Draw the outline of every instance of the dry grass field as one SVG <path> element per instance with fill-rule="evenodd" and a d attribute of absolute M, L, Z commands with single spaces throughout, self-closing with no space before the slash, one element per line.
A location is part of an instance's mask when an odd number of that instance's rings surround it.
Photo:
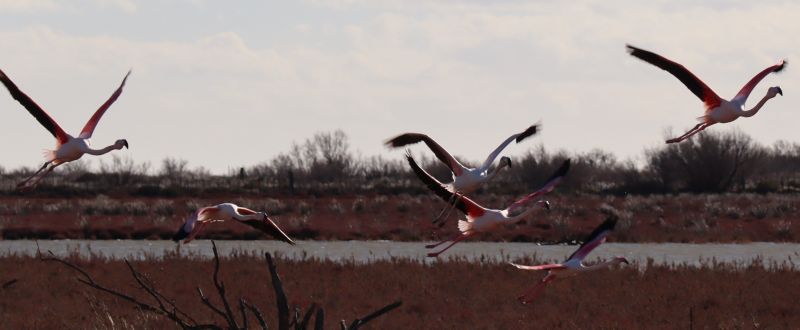
<path fill-rule="evenodd" d="M 742 268 L 709 264 L 701 268 L 656 266 L 615 268 L 554 282 L 533 305 L 521 306 L 514 297 L 540 278 L 541 274 L 516 270 L 506 264 L 474 264 L 452 259 L 427 265 L 400 260 L 381 262 L 366 265 L 333 263 L 313 260 L 291 261 L 278 258 L 276 262 L 290 305 L 305 309 L 313 302 L 325 308 L 327 329 L 342 319 L 352 320 L 393 301 L 402 300 L 403 305 L 368 324 L 371 329 L 437 329 L 587 328 L 793 328 L 800 323 L 800 305 L 796 302 L 800 288 L 800 273 L 781 268 L 766 270 L 760 264 Z M 58 262 L 7 256 L 0 259 L 0 287 L 0 323 L 5 328 L 168 328 L 176 326 L 162 316 L 138 310 L 131 304 L 77 282 L 80 274 Z M 200 323 L 224 324 L 225 320 L 210 311 L 199 299 L 196 288 L 201 288 L 219 306 L 212 281 L 213 261 L 169 257 L 163 260 L 133 261 L 132 266 L 150 278 L 152 285 Z M 262 310 L 269 324 L 275 322 L 276 302 L 264 256 L 239 256 L 222 259 L 220 275 L 233 302 L 242 297 Z M 151 303 L 153 299 L 139 288 L 122 261 L 94 260 L 88 261 L 71 258 L 100 283 Z M 255 320 L 250 317 L 250 327 L 256 327 Z"/>

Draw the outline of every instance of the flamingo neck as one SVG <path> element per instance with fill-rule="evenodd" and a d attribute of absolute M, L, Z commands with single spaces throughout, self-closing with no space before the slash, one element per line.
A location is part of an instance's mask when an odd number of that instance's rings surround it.
<path fill-rule="evenodd" d="M 262 220 L 262 217 L 260 213 L 250 214 L 243 214 L 235 213 L 232 217 L 237 220 L 239 221 L 258 220 Z"/>
<path fill-rule="evenodd" d="M 769 93 L 763 97 L 753 108 L 749 110 L 743 111 L 742 112 L 741 116 L 746 117 L 751 117 L 757 113 L 770 98 Z"/>
<path fill-rule="evenodd" d="M 102 155 L 107 153 L 113 150 L 117 149 L 115 145 L 110 145 L 106 147 L 101 149 L 97 149 L 87 148 L 86 152 L 87 154 L 96 155 Z"/>

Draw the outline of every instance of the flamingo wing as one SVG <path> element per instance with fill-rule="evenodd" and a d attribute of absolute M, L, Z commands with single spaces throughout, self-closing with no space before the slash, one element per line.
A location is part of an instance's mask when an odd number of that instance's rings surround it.
<path fill-rule="evenodd" d="M 117 90 L 114 92 L 106 102 L 102 104 L 85 125 L 81 132 L 79 136 L 81 138 L 87 139 L 91 137 L 96 126 L 99 121 L 105 112 L 117 99 L 121 95 L 122 91 L 127 79 L 131 72 L 132 71 L 128 71 Z"/>
<path fill-rule="evenodd" d="M 593 230 L 586 238 L 583 243 L 573 254 L 569 256 L 567 260 L 582 260 L 593 250 L 605 241 L 607 236 L 612 232 L 617 222 L 617 217 L 612 215 L 608 217 L 605 221 Z"/>
<path fill-rule="evenodd" d="M 295 242 L 284 232 L 268 217 L 264 221 L 256 220 L 238 220 L 247 225 L 257 229 L 277 239 L 285 242 L 292 245 L 295 245 Z"/>
<path fill-rule="evenodd" d="M 657 54 L 629 45 L 627 45 L 628 50 L 631 55 L 656 66 L 670 73 L 678 79 L 693 93 L 704 102 L 707 109 L 711 109 L 720 105 L 721 99 L 713 90 L 691 72 L 682 65 L 672 61 Z"/>
<path fill-rule="evenodd" d="M 187 218 L 185 222 L 181 225 L 176 233 L 172 237 L 172 241 L 178 242 L 188 237 L 194 229 L 196 223 L 198 219 L 198 214 L 199 213 L 195 212 Z"/>
<path fill-rule="evenodd" d="M 531 126 L 521 133 L 519 133 L 512 135 L 508 138 L 495 149 L 487 158 L 481 167 L 483 170 L 487 170 L 499 155 L 512 141 L 516 141 L 518 143 L 528 137 L 533 135 L 537 133 L 538 128 L 538 124 L 536 124 Z"/>
<path fill-rule="evenodd" d="M 745 103 L 749 95 L 757 84 L 765 77 L 770 73 L 775 72 L 779 72 L 783 70 L 787 64 L 786 60 L 782 60 L 777 64 L 769 67 L 765 69 L 760 72 L 755 76 L 747 83 L 743 87 L 731 101 L 735 102 L 741 106 Z"/>
<path fill-rule="evenodd" d="M 443 162 L 456 176 L 460 176 L 464 170 L 464 166 L 442 147 L 427 135 L 419 133 L 405 133 L 386 141 L 386 145 L 392 147 L 401 147 L 409 144 L 413 144 L 422 141 L 429 147 L 439 160 Z"/>
<path fill-rule="evenodd" d="M 558 269 L 562 269 L 567 268 L 562 264 L 547 264 L 531 266 L 512 263 L 509 263 L 513 266 L 519 269 L 526 270 L 543 270 Z"/>
<path fill-rule="evenodd" d="M 8 90 L 14 99 L 18 101 L 30 114 L 34 116 L 39 123 L 43 126 L 62 144 L 67 142 L 69 138 L 69 135 L 65 133 L 55 120 L 54 120 L 37 104 L 28 96 L 18 88 L 2 70 L 0 70 L 0 80 Z"/>
<path fill-rule="evenodd" d="M 557 169 L 540 189 L 530 194 L 515 202 L 507 208 L 510 211 L 522 206 L 535 199 L 541 196 L 554 190 L 557 185 L 561 182 L 563 178 L 567 173 L 570 167 L 571 163 L 571 159 L 566 159 L 558 169 Z"/>
<path fill-rule="evenodd" d="M 410 151 L 406 156 L 409 164 L 416 175 L 422 181 L 438 196 L 443 200 L 447 202 L 451 201 L 454 193 L 450 191 L 440 182 L 433 177 L 418 165 L 410 154 Z M 464 213 L 473 216 L 481 216 L 485 211 L 485 209 L 473 201 L 463 195 L 459 195 L 459 197 L 455 202 L 455 207 Z"/>

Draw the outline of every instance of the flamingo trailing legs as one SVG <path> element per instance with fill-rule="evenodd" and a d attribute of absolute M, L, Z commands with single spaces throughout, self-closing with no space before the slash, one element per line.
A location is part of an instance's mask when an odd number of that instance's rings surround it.
<path fill-rule="evenodd" d="M 583 272 L 606 268 L 622 263 L 628 264 L 628 260 L 623 257 L 616 257 L 608 261 L 589 266 L 584 266 L 583 261 L 587 255 L 605 241 L 607 237 L 613 230 L 617 221 L 617 216 L 610 216 L 590 234 L 579 248 L 562 263 L 531 266 L 520 265 L 512 263 L 512 265 L 519 269 L 528 270 L 546 270 L 547 274 L 533 287 L 520 296 L 518 299 L 522 304 L 529 304 L 542 293 L 545 287 L 551 282 L 557 278 L 568 276 L 573 276 Z"/>
<path fill-rule="evenodd" d="M 452 238 L 435 244 L 427 245 L 426 248 L 433 249 L 445 243 L 451 243 L 437 252 L 428 253 L 428 257 L 436 257 L 461 241 L 477 233 L 490 231 L 503 224 L 510 224 L 520 221 L 537 208 L 531 207 L 517 214 L 511 215 L 527 204 L 534 202 L 549 209 L 549 202 L 541 199 L 543 195 L 552 191 L 559 183 L 569 170 L 571 160 L 567 159 L 562 164 L 540 189 L 522 198 L 503 210 L 489 209 L 482 206 L 462 195 L 457 197 L 454 202 L 455 206 L 466 215 L 466 220 L 459 220 L 458 225 L 459 233 Z M 420 167 L 408 152 L 406 157 L 413 171 L 437 196 L 446 201 L 453 198 L 454 193 Z"/>
<path fill-rule="evenodd" d="M 56 146 L 54 150 L 48 150 L 45 154 L 46 161 L 39 170 L 30 177 L 17 185 L 17 189 L 24 190 L 33 189 L 39 181 L 56 167 L 62 164 L 79 159 L 85 154 L 100 155 L 123 148 L 128 148 L 128 142 L 124 139 L 119 139 L 113 144 L 101 149 L 92 149 L 88 143 L 98 122 L 107 109 L 115 102 L 120 95 L 130 72 L 126 74 L 120 85 L 107 101 L 99 108 L 89 120 L 81 131 L 78 137 L 74 137 L 68 134 L 39 106 L 28 96 L 19 89 L 1 69 L 0 72 L 0 80 L 8 90 L 13 98 L 19 102 L 30 114 L 56 138 Z"/>
<path fill-rule="evenodd" d="M 513 141 L 518 143 L 535 134 L 538 130 L 539 124 L 534 124 L 522 132 L 514 134 L 509 137 L 504 141 L 489 155 L 481 166 L 476 168 L 471 168 L 463 165 L 435 141 L 427 135 L 419 133 L 405 133 L 391 139 L 386 142 L 386 146 L 397 148 L 422 141 L 431 149 L 438 159 L 448 166 L 452 173 L 453 181 L 446 186 L 453 194 L 447 202 L 448 204 L 432 222 L 442 227 L 446 221 L 449 214 L 455 204 L 455 200 L 464 194 L 474 191 L 498 173 L 504 167 L 511 167 L 511 159 L 508 157 L 501 157 L 500 164 L 495 170 L 490 173 L 489 169 L 501 152 Z"/>
<path fill-rule="evenodd" d="M 770 73 L 782 71 L 786 65 L 786 61 L 782 60 L 776 64 L 763 70 L 746 83 L 738 93 L 729 101 L 721 98 L 708 86 L 682 65 L 656 54 L 627 44 L 628 51 L 631 55 L 656 66 L 672 74 L 684 84 L 691 91 L 704 102 L 706 110 L 704 115 L 697 118 L 700 122 L 690 130 L 681 136 L 665 141 L 669 143 L 680 142 L 692 136 L 717 123 L 729 123 L 740 117 L 750 117 L 756 114 L 768 100 L 774 98 L 777 94 L 783 95 L 781 88 L 777 86 L 769 88 L 765 96 L 750 110 L 745 110 L 744 105 L 749 95 L 757 84 Z"/>

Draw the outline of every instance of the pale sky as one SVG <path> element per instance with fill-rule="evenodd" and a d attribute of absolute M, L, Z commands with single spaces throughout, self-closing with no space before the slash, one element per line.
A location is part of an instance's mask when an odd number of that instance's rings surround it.
<path fill-rule="evenodd" d="M 550 150 L 563 149 L 582 152 L 597 148 L 613 152 L 621 159 L 640 156 L 643 150 L 663 143 L 666 128 L 680 134 L 694 125 L 704 109 L 700 101 L 673 76 L 626 54 L 625 43 L 654 51 L 685 65 L 724 98 L 731 98 L 753 75 L 784 57 L 791 63 L 785 72 L 768 76 L 754 91 L 746 107 L 752 107 L 771 86 L 781 85 L 785 95 L 771 100 L 759 115 L 709 130 L 739 128 L 766 145 L 780 139 L 800 143 L 800 113 L 794 110 L 800 96 L 800 71 L 791 64 L 800 59 L 800 3 L 788 1 L 461 1 L 344 0 L 256 1 L 0 0 L 0 67 L 70 133 L 76 135 L 90 115 L 109 97 L 129 68 L 133 70 L 122 95 L 101 120 L 92 139 L 94 148 L 106 146 L 118 138 L 127 138 L 132 149 L 116 152 L 157 166 L 164 157 L 182 158 L 217 173 L 265 161 L 320 131 L 345 130 L 355 152 L 401 158 L 402 152 L 385 150 L 381 142 L 397 134 L 411 131 L 428 133 L 452 153 L 480 161 L 505 138 L 540 120 L 543 132 L 523 144 L 508 147 L 506 154 L 519 155 L 541 142 Z M 1 165 L 7 168 L 41 165 L 41 150 L 51 148 L 55 140 L 2 88 L 0 94 Z"/>

